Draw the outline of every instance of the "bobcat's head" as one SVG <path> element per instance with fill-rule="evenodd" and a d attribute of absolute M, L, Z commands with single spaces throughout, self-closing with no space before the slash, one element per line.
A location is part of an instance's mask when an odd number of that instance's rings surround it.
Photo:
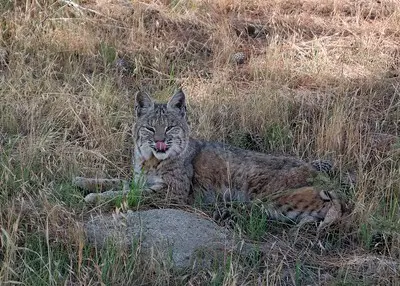
<path fill-rule="evenodd" d="M 136 93 L 136 98 L 135 107 L 137 119 L 133 130 L 133 134 L 137 150 L 140 152 L 140 156 L 147 160 L 153 155 L 159 160 L 164 160 L 168 158 L 179 156 L 186 151 L 189 140 L 189 129 L 186 117 L 186 113 L 185 94 L 179 89 L 166 104 L 155 103 L 147 94 L 140 92 Z"/>

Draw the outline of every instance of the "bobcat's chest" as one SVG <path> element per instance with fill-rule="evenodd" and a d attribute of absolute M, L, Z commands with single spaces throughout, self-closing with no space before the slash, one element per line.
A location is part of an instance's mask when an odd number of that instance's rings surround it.
<path fill-rule="evenodd" d="M 144 173 L 149 173 L 150 171 L 154 171 L 158 166 L 160 162 L 151 152 L 144 152 L 146 153 L 141 152 L 138 148 L 135 148 L 133 160 L 134 173 L 137 175 Z"/>
<path fill-rule="evenodd" d="M 147 185 L 155 188 L 155 186 L 163 184 L 164 180 L 163 180 L 159 170 L 161 161 L 157 159 L 153 154 L 147 158 L 144 158 L 140 156 L 135 156 L 134 161 L 134 179 L 137 183 L 144 179 Z"/>
<path fill-rule="evenodd" d="M 157 169 L 159 166 L 161 161 L 159 160 L 153 155 L 147 160 L 142 162 L 142 170 L 146 173 L 157 170 Z"/>

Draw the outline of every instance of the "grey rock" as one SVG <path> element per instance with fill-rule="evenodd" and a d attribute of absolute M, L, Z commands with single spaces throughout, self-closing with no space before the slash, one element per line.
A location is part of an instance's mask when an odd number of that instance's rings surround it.
<path fill-rule="evenodd" d="M 241 52 L 237 52 L 235 53 L 231 56 L 233 63 L 235 63 L 239 65 L 244 64 L 246 59 L 246 57 L 245 53 Z"/>
<path fill-rule="evenodd" d="M 152 210 L 140 211 L 134 212 L 129 210 L 126 214 L 112 215 L 102 215 L 92 218 L 85 222 L 84 226 L 87 239 L 89 242 L 101 247 L 105 245 L 111 239 L 116 243 L 123 247 L 131 247 L 134 245 L 140 245 L 140 250 L 143 255 L 149 255 L 157 251 L 157 256 L 161 255 L 162 259 L 169 259 L 173 266 L 179 269 L 196 266 L 206 267 L 217 260 L 225 253 L 240 248 L 241 244 L 236 244 L 229 232 L 212 221 L 190 212 L 174 209 L 154 209 Z"/>

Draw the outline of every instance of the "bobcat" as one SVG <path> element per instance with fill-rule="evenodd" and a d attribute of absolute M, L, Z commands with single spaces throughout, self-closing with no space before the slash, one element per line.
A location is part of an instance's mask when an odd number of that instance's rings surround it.
<path fill-rule="evenodd" d="M 136 121 L 132 131 L 135 143 L 133 159 L 134 181 L 144 178 L 144 193 L 162 197 L 177 204 L 191 204 L 195 196 L 202 196 L 205 201 L 211 203 L 219 197 L 226 201 L 241 201 L 248 202 L 256 200 L 268 201 L 266 211 L 271 218 L 290 220 L 301 223 L 312 222 L 321 222 L 320 227 L 331 223 L 343 215 L 343 205 L 334 192 L 323 190 L 319 190 L 310 184 L 321 168 L 321 162 L 307 163 L 294 157 L 276 156 L 245 150 L 228 145 L 189 138 L 189 128 L 186 116 L 185 94 L 179 89 L 166 104 L 156 103 L 145 93 L 137 92 L 135 101 Z M 122 183 L 125 194 L 129 191 L 128 182 L 112 179 L 90 179 L 77 177 L 74 183 L 82 188 L 93 190 L 100 187 L 104 190 Z M 119 192 L 109 191 L 102 194 L 106 197 L 112 197 Z M 85 199 L 91 201 L 101 194 L 93 193 Z"/>

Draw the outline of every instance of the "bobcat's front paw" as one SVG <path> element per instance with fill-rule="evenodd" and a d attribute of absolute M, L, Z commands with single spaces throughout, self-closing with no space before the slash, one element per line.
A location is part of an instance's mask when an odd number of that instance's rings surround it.
<path fill-rule="evenodd" d="M 122 182 L 122 187 L 116 188 L 111 188 L 111 190 L 109 190 L 101 192 L 92 192 L 87 195 L 86 195 L 84 199 L 86 203 L 91 204 L 98 202 L 105 202 L 110 201 L 118 197 L 124 196 L 128 194 L 130 191 L 129 183 L 126 181 L 120 181 L 121 184 Z M 78 183 L 80 183 L 79 180 Z M 82 178 L 85 179 L 87 178 Z"/>
<path fill-rule="evenodd" d="M 111 201 L 116 198 L 127 195 L 128 194 L 130 190 L 129 189 L 125 190 L 127 189 L 120 191 L 107 191 L 100 193 L 91 193 L 86 196 L 85 197 L 84 199 L 86 203 L 91 204 L 95 203 Z"/>

